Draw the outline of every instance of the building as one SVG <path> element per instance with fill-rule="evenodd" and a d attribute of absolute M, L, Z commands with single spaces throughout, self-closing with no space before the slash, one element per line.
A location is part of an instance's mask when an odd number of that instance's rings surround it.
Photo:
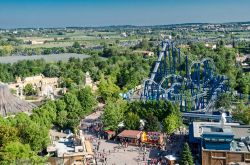
<path fill-rule="evenodd" d="M 121 33 L 121 37 L 125 37 L 124 38 L 128 37 L 127 33 L 126 32 L 122 32 L 124 33 Z"/>
<path fill-rule="evenodd" d="M 133 130 L 126 130 L 122 131 L 119 135 L 118 133 L 118 138 L 119 136 L 120 141 L 124 142 L 128 142 L 126 143 L 133 145 L 137 145 L 139 144 L 142 132 L 143 131 Z"/>
<path fill-rule="evenodd" d="M 150 57 L 154 56 L 154 52 L 150 51 L 136 50 L 137 51 L 133 51 L 133 53 L 138 54 L 140 54 L 144 56 L 145 57 Z"/>
<path fill-rule="evenodd" d="M 250 59 L 250 55 L 245 55 L 241 56 L 238 54 L 236 58 L 236 62 L 240 64 L 244 63 L 246 60 Z"/>
<path fill-rule="evenodd" d="M 172 40 L 172 35 L 162 34 L 159 35 L 162 37 L 162 38 Z"/>
<path fill-rule="evenodd" d="M 118 136 L 122 142 L 128 142 L 128 144 L 137 145 L 141 144 L 141 145 L 145 144 L 146 145 L 163 145 L 164 143 L 164 141 L 163 134 L 159 132 L 147 132 L 136 130 L 125 130 L 118 134 Z"/>
<path fill-rule="evenodd" d="M 249 54 L 241 56 L 238 54 L 238 56 L 236 58 L 236 63 L 237 63 L 242 66 L 243 70 L 244 71 L 249 72 L 250 71 L 250 67 L 249 63 L 250 59 L 250 55 Z"/>
<path fill-rule="evenodd" d="M 193 145 L 193 149 L 197 148 L 198 155 L 201 155 L 200 159 L 203 165 L 226 165 L 230 163 L 239 163 L 241 162 L 250 163 L 250 126 L 241 125 L 238 123 L 226 123 L 226 119 L 222 116 L 221 122 L 194 122 L 190 125 L 189 132 L 189 142 Z"/>
<path fill-rule="evenodd" d="M 159 132 L 143 132 L 141 135 L 141 143 L 146 144 L 159 145 L 163 145 L 164 141 L 163 136 L 163 134 Z"/>
<path fill-rule="evenodd" d="M 51 130 L 50 135 L 52 143 L 51 145 L 47 147 L 47 152 L 48 152 L 50 156 L 48 160 L 51 165 L 56 165 L 60 164 L 69 165 L 83 165 L 88 164 L 90 165 L 95 163 L 93 150 L 90 141 L 86 140 L 85 139 L 81 131 L 80 131 L 79 135 L 70 134 L 66 134 L 61 132 L 58 132 Z"/>
<path fill-rule="evenodd" d="M 207 43 L 206 42 L 205 47 L 210 48 L 213 50 L 217 48 L 217 45 L 215 44 Z"/>
<path fill-rule="evenodd" d="M 36 91 L 38 91 L 38 96 L 48 96 L 55 95 L 55 89 L 58 88 L 59 84 L 59 78 L 56 77 L 52 78 L 45 77 L 44 75 L 40 74 L 40 75 L 29 77 L 24 78 L 18 77 L 16 78 L 16 82 L 14 83 L 9 84 L 9 88 L 14 90 L 16 91 L 16 95 L 20 97 L 23 97 L 23 89 L 27 84 L 31 84 Z"/>
<path fill-rule="evenodd" d="M 44 41 L 31 40 L 28 42 L 32 45 L 40 45 L 44 44 Z"/>
<path fill-rule="evenodd" d="M 98 86 L 98 82 L 93 82 L 92 78 L 91 77 L 89 72 L 86 72 L 85 77 L 85 86 L 89 86 L 92 90 L 92 91 L 96 91 L 98 89 L 97 84 Z"/>
<path fill-rule="evenodd" d="M 175 165 L 179 159 L 179 158 L 174 155 L 167 155 L 163 157 L 163 163 L 170 165 Z"/>
<path fill-rule="evenodd" d="M 105 132 L 104 130 L 104 135 L 105 139 L 109 140 L 113 138 L 114 136 L 115 138 L 116 132 L 115 131 L 107 130 Z"/>
<path fill-rule="evenodd" d="M 37 107 L 37 106 L 33 104 L 20 99 L 20 98 L 14 96 L 10 91 L 6 85 L 0 83 L 0 115 L 4 117 L 11 116 L 9 115 L 14 115 L 20 112 L 24 112 L 29 114 L 33 111 L 31 110 Z"/>

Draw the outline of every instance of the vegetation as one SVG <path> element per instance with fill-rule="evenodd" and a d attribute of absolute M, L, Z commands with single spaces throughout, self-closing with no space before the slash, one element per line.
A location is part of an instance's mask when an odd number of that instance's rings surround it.
<path fill-rule="evenodd" d="M 194 163 L 193 164 L 193 159 L 192 154 L 189 147 L 187 143 L 185 143 L 183 149 L 180 159 L 180 165 L 193 165 Z"/>
<path fill-rule="evenodd" d="M 178 113 L 173 113 L 173 112 L 165 118 L 163 122 L 163 128 L 165 132 L 169 135 L 174 133 L 182 124 L 182 121 Z"/>
<path fill-rule="evenodd" d="M 221 108 L 230 109 L 231 103 L 232 105 L 232 99 L 233 101 L 232 95 L 227 93 L 223 93 L 225 94 L 221 94 L 216 101 L 215 106 L 217 108 Z"/>
<path fill-rule="evenodd" d="M 182 125 L 182 122 L 179 110 L 176 105 L 174 105 L 170 102 L 161 101 L 159 102 L 151 102 L 153 101 L 147 102 L 132 102 L 127 104 L 120 100 L 115 101 L 113 100 L 109 100 L 106 105 L 102 119 L 104 126 L 105 130 L 112 130 L 116 131 L 119 129 L 118 125 L 123 122 L 126 129 L 130 129 L 135 130 L 139 129 L 140 125 L 140 118 L 146 121 L 144 130 L 149 131 L 161 131 L 160 124 L 163 123 L 164 127 L 164 131 L 169 131 L 168 134 L 171 134 Z M 174 120 L 169 120 L 169 116 L 174 117 Z"/>
<path fill-rule="evenodd" d="M 246 105 L 242 102 L 244 101 L 241 101 L 240 104 L 238 104 L 236 108 L 233 112 L 233 117 L 237 120 L 244 124 L 248 124 L 249 126 L 250 122 L 250 105 Z"/>
<path fill-rule="evenodd" d="M 36 95 L 37 93 L 38 92 L 34 89 L 32 84 L 28 84 L 24 87 L 23 91 L 24 89 L 24 94 L 27 96 Z"/>
<path fill-rule="evenodd" d="M 124 120 L 124 124 L 126 128 L 126 129 L 135 130 L 139 130 L 140 128 L 140 117 L 136 114 L 132 113 L 134 112 L 130 112 L 126 114 Z"/>
<path fill-rule="evenodd" d="M 143 102 L 139 101 L 131 102 L 126 102 L 120 99 L 119 94 L 129 90 L 141 84 L 142 80 L 148 77 L 155 57 L 146 57 L 133 53 L 134 50 L 145 50 L 157 52 L 158 48 L 154 46 L 159 39 L 159 33 L 171 34 L 176 39 L 182 41 L 188 39 L 202 38 L 207 37 L 215 38 L 223 32 L 206 32 L 180 31 L 176 30 L 172 27 L 167 27 L 166 31 L 164 26 L 154 27 L 153 32 L 148 32 L 148 29 L 139 29 L 134 32 L 134 28 L 127 28 L 129 37 L 125 39 L 117 37 L 121 31 L 115 28 L 105 29 L 93 33 L 78 32 L 73 29 L 69 30 L 63 30 L 43 29 L 28 33 L 24 30 L 15 35 L 11 33 L 3 33 L 0 37 L 0 56 L 21 55 L 29 56 L 41 54 L 42 55 L 57 54 L 56 58 L 62 58 L 58 53 L 68 53 L 91 54 L 90 58 L 86 59 L 70 58 L 67 62 L 64 60 L 51 62 L 41 59 L 31 61 L 26 60 L 11 64 L 0 64 L 0 81 L 7 83 L 14 81 L 17 76 L 25 77 L 36 75 L 41 73 L 48 77 L 59 77 L 61 82 L 60 86 L 68 88 L 69 92 L 56 101 L 46 101 L 43 105 L 38 108 L 34 109 L 32 115 L 28 116 L 22 112 L 14 117 L 4 118 L 0 117 L 0 164 L 23 164 L 19 162 L 30 162 L 26 164 L 42 164 L 47 160 L 37 156 L 49 143 L 48 131 L 53 126 L 59 130 L 69 128 L 75 131 L 79 124 L 80 119 L 91 113 L 97 105 L 97 100 L 106 104 L 102 118 L 103 125 L 105 130 L 110 130 L 119 131 L 120 126 L 124 125 L 124 129 L 140 129 L 140 120 L 146 121 L 143 129 L 147 131 L 162 131 L 170 135 L 174 133 L 182 124 L 181 115 L 179 111 L 179 106 L 173 103 L 164 101 L 153 101 Z M 213 59 L 217 68 L 216 72 L 219 74 L 225 74 L 230 80 L 230 86 L 233 91 L 235 90 L 245 95 L 250 94 L 250 74 L 244 71 L 240 66 L 235 63 L 237 53 L 249 53 L 249 42 L 243 41 L 233 44 L 233 48 L 226 48 L 225 45 L 230 43 L 229 36 L 227 36 L 223 39 L 217 39 L 212 43 L 217 43 L 217 48 L 213 49 L 206 47 L 204 43 L 189 42 L 182 50 L 192 60 L 199 60 L 205 57 L 209 57 Z M 250 124 L 250 108 L 246 100 L 243 100 L 232 113 L 235 119 L 240 121 L 246 124 Z M 29 33 L 36 37 L 47 35 L 54 40 L 47 40 L 43 46 L 34 46 L 21 38 L 27 36 L 31 37 Z M 219 95 L 216 105 L 217 108 L 223 107 L 227 109 L 231 107 L 232 100 L 239 101 L 228 94 Z M 92 93 L 90 88 L 84 86 L 85 72 L 90 72 L 91 76 L 95 81 L 99 81 L 99 88 L 97 93 Z M 180 164 L 187 165 L 193 164 L 192 154 L 188 145 L 185 143 L 181 157 Z M 24 93 L 29 96 L 36 94 L 30 83 L 24 87 Z M 185 66 L 183 58 L 181 64 L 177 67 L 184 68 Z M 105 39 L 105 35 L 111 35 L 115 38 Z M 191 102 L 187 102 L 188 110 L 191 110 Z M 185 95 L 191 98 L 191 93 L 186 92 Z M 234 37 L 242 35 L 242 32 L 238 32 Z M 97 50 L 91 49 L 96 46 L 101 48 Z M 89 38 L 82 38 L 82 36 L 88 36 Z M 85 47 L 93 47 L 89 49 Z M 184 72 L 179 73 L 184 75 Z"/>
<path fill-rule="evenodd" d="M 102 118 L 102 121 L 104 125 L 104 129 L 107 130 L 112 130 L 117 131 L 119 127 L 119 124 L 123 121 L 124 117 L 124 112 L 127 106 L 125 101 L 121 100 L 115 100 L 117 101 L 112 100 L 108 100 L 107 104 L 106 104 Z"/>
<path fill-rule="evenodd" d="M 18 161 L 26 161 L 33 162 L 29 164 L 42 164 L 45 160 L 38 156 L 37 157 L 37 153 L 45 149 L 50 142 L 49 137 L 48 131 L 53 125 L 59 129 L 71 128 L 71 129 L 75 130 L 79 124 L 81 118 L 86 115 L 91 113 L 96 105 L 96 98 L 95 96 L 88 87 L 81 89 L 77 91 L 73 90 L 69 93 L 68 93 L 60 99 L 55 101 L 49 101 L 40 107 L 36 109 L 34 109 L 31 117 L 24 113 L 19 113 L 13 118 L 9 118 L 5 119 L 1 117 L 0 120 L 0 164 L 14 164 Z"/>

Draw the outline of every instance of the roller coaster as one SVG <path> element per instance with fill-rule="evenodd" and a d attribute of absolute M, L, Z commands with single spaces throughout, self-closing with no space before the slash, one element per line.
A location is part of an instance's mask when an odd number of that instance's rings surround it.
<path fill-rule="evenodd" d="M 160 50 L 158 54 L 158 58 L 151 73 L 150 78 L 145 80 L 141 86 L 137 99 L 145 101 L 150 100 L 165 100 L 179 104 L 181 112 L 208 112 L 213 110 L 214 104 L 219 94 L 224 93 L 229 91 L 229 82 L 228 78 L 224 75 L 216 74 L 214 61 L 210 58 L 205 58 L 199 61 L 193 61 L 188 58 L 188 56 L 181 53 L 180 48 L 175 47 L 175 43 L 168 40 L 163 40 L 160 46 Z M 132 99 L 132 96 L 135 90 L 130 90 L 126 95 L 126 99 Z"/>

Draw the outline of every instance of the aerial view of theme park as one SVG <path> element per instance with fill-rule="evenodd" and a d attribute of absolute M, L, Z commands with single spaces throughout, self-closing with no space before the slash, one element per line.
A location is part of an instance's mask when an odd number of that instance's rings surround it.
<path fill-rule="evenodd" d="M 42 1 L 26 0 L 2 0 L 0 4 L 0 165 L 250 165 L 250 16 L 250 2 L 243 0 L 236 1 L 228 0 L 201 2 L 197 0 L 182 1 L 164 0 L 146 0 L 130 1 L 101 0 L 85 1 L 76 0 L 68 1 L 46 0 Z"/>

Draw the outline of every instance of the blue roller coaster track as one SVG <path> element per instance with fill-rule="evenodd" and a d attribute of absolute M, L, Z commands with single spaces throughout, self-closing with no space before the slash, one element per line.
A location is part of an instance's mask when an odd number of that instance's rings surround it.
<path fill-rule="evenodd" d="M 158 58 L 152 71 L 149 79 L 148 79 L 143 82 L 140 94 L 140 99 L 145 101 L 150 100 L 165 100 L 177 103 L 179 103 L 181 111 L 185 112 L 189 111 L 198 112 L 207 111 L 211 109 L 214 104 L 216 99 L 219 94 L 227 92 L 229 89 L 228 87 L 229 81 L 227 77 L 223 75 L 216 74 L 214 61 L 210 58 L 205 58 L 199 61 L 192 61 L 187 57 L 189 56 L 181 54 L 180 48 L 176 48 L 174 43 L 166 40 L 161 43 L 161 49 L 159 53 Z M 134 91 L 132 90 L 127 93 L 127 100 L 131 96 Z"/>
<path fill-rule="evenodd" d="M 153 100 L 164 100 L 176 103 L 180 105 L 180 110 L 186 114 L 190 115 L 189 112 L 194 113 L 211 113 L 214 109 L 214 105 L 216 101 L 218 96 L 223 93 L 229 92 L 229 79 L 224 75 L 216 74 L 215 70 L 216 68 L 213 59 L 209 58 L 205 58 L 201 60 L 197 61 L 193 61 L 189 59 L 187 55 L 182 54 L 179 48 L 176 48 L 175 43 L 167 40 L 161 42 L 161 49 L 158 53 L 158 58 L 151 73 L 150 78 L 143 81 L 141 86 L 131 90 L 121 96 L 128 100 L 139 99 L 144 101 Z M 238 93 L 236 97 L 242 99 L 243 95 Z M 250 96 L 248 96 L 249 102 L 250 100 Z M 134 97 L 136 92 L 137 97 Z"/>

